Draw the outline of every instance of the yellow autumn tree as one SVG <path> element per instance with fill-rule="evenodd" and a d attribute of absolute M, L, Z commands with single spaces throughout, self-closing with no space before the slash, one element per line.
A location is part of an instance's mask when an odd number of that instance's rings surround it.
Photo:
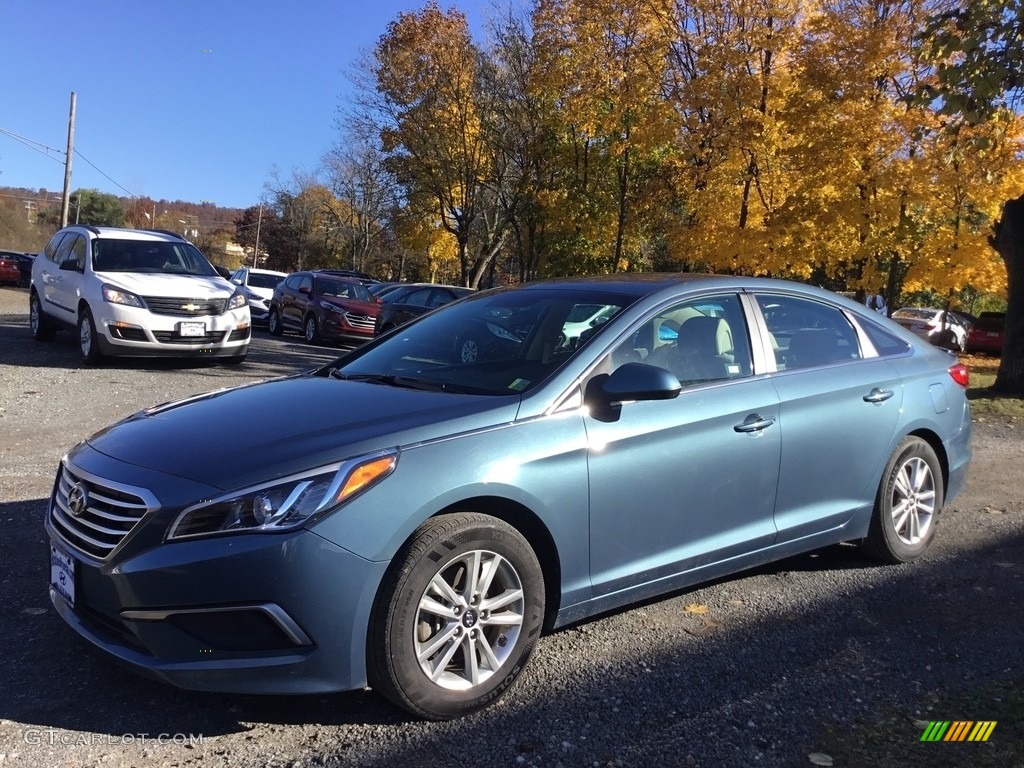
<path fill-rule="evenodd" d="M 554 265 L 562 271 L 610 272 L 638 268 L 652 231 L 650 214 L 660 208 L 650 200 L 659 188 L 654 184 L 663 154 L 672 147 L 671 114 L 663 95 L 669 39 L 664 19 L 671 4 L 666 0 L 638 3 L 625 0 L 538 0 L 532 18 L 537 61 L 534 90 L 539 101 L 555 104 L 553 126 L 559 146 L 555 159 L 557 182 L 549 187 L 541 201 L 557 230 L 562 253 L 554 255 Z"/>

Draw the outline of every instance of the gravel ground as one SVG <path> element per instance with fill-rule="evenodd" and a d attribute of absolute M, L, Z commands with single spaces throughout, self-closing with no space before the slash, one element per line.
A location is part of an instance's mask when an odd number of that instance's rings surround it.
<path fill-rule="evenodd" d="M 90 650 L 54 613 L 47 598 L 48 554 L 42 523 L 53 474 L 61 455 L 74 443 L 129 412 L 172 398 L 311 367 L 334 352 L 257 332 L 248 361 L 241 368 L 131 361 L 83 368 L 71 336 L 61 333 L 53 344 L 34 344 L 27 329 L 27 292 L 0 287 L 0 521 L 7 524 L 0 546 L 0 728 L 0 766 L 52 767 L 57 766 L 553 766 L 808 766 L 828 753 L 835 766 L 858 765 L 842 753 L 829 752 L 837 729 L 856 737 L 884 720 L 893 724 L 884 752 L 916 758 L 929 748 L 969 765 L 971 750 L 988 746 L 920 744 L 925 720 L 993 719 L 987 711 L 931 711 L 936 701 L 998 685 L 1024 683 L 1020 633 L 1024 583 L 1024 502 L 1020 488 L 1024 424 L 978 423 L 968 490 L 948 508 L 927 558 L 911 566 L 879 567 L 848 545 L 828 548 L 545 636 L 515 689 L 495 708 L 454 723 L 412 721 L 370 691 L 311 697 L 226 696 L 185 692 L 139 678 Z M 1015 765 L 1024 764 L 1022 724 L 1000 722 L 989 741 L 1021 746 Z"/>

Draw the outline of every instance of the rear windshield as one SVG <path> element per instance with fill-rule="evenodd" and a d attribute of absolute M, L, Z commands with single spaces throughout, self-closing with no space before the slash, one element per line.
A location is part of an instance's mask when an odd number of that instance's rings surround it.
<path fill-rule="evenodd" d="M 177 274 L 197 276 L 217 276 L 216 271 L 199 250 L 189 243 L 104 238 L 93 241 L 93 270 L 97 272 L 120 272 Z"/>

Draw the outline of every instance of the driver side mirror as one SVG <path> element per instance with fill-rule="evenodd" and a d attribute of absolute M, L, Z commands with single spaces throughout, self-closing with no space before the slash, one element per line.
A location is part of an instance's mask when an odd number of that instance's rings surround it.
<path fill-rule="evenodd" d="M 62 262 L 59 266 L 59 270 L 66 271 L 84 272 L 84 268 L 80 266 L 76 260 L 69 259 Z"/>
<path fill-rule="evenodd" d="M 613 421 L 617 419 L 623 402 L 638 401 L 668 400 L 676 398 L 682 389 L 677 377 L 664 368 L 643 363 L 631 362 L 621 366 L 609 375 L 600 375 L 593 378 L 587 386 L 585 401 L 595 418 L 604 421 Z"/>

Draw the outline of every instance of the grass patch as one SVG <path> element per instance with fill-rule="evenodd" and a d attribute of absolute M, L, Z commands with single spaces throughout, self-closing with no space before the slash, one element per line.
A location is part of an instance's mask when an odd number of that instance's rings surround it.
<path fill-rule="evenodd" d="M 987 684 L 969 691 L 931 693 L 913 712 L 881 711 L 874 717 L 865 716 L 852 729 L 827 725 L 819 751 L 832 758 L 832 764 L 837 768 L 870 766 L 874 768 L 961 768 L 968 765 L 974 768 L 1004 768 L 1021 765 L 1021 746 L 1024 742 L 1024 688 L 1019 680 Z M 997 721 L 988 742 L 920 742 L 929 721 L 959 721 Z"/>
<path fill-rule="evenodd" d="M 960 360 L 970 369 L 970 386 L 967 392 L 967 397 L 971 402 L 972 414 L 975 421 L 1013 421 L 1024 420 L 1024 398 L 1014 397 L 992 392 L 991 388 L 995 381 L 999 365 L 999 358 L 984 356 L 961 355 Z"/>

